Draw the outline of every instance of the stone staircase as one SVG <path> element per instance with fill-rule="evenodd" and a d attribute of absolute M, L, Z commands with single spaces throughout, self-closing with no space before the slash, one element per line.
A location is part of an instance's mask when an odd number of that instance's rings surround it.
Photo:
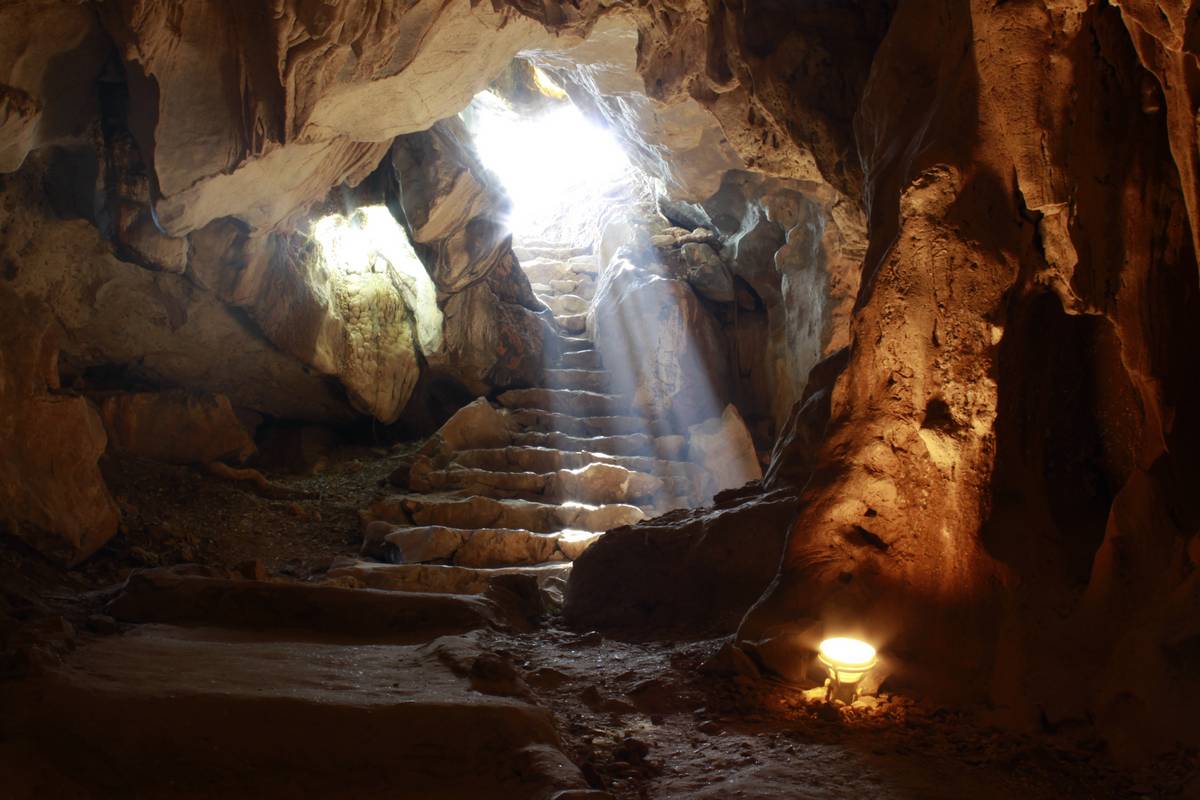
<path fill-rule="evenodd" d="M 370 587 L 432 592 L 473 593 L 484 590 L 498 575 L 531 574 L 552 604 L 559 601 L 572 561 L 607 531 L 697 503 L 703 470 L 687 460 L 687 440 L 640 413 L 629 397 L 611 392 L 611 376 L 586 330 L 586 312 L 595 292 L 594 258 L 574 251 L 546 246 L 519 250 L 535 292 L 552 311 L 561 336 L 558 361 L 546 369 L 543 386 L 506 391 L 492 404 L 481 398 L 456 414 L 392 480 L 405 491 L 380 500 L 364 513 L 363 559 L 336 563 L 330 577 L 352 579 Z"/>

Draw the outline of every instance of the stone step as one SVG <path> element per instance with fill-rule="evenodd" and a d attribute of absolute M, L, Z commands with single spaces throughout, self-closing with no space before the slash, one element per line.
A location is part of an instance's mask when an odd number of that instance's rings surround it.
<path fill-rule="evenodd" d="M 604 532 L 569 529 L 553 533 L 538 533 L 521 529 L 468 529 L 443 526 L 406 526 L 377 521 L 367 526 L 361 551 L 364 556 L 395 565 L 415 565 L 452 566 L 484 572 L 468 585 L 463 574 L 435 573 L 429 578 L 444 581 L 444 588 L 426 588 L 418 590 L 459 593 L 483 593 L 494 575 L 523 574 L 522 570 L 534 567 L 543 571 L 575 559 Z M 406 589 L 406 585 L 377 586 L 369 581 L 364 584 L 373 588 Z M 332 567 L 329 575 L 336 577 Z M 541 571 L 534 575 L 544 577 Z"/>
<path fill-rule="evenodd" d="M 380 563 L 347 559 L 334 564 L 327 574 L 328 579 L 343 581 L 347 579 L 376 590 L 462 595 L 482 594 L 490 589 L 497 578 L 514 575 L 532 576 L 541 588 L 556 580 L 564 581 L 569 577 L 571 566 L 569 560 L 548 563 L 494 568 L 474 568 L 442 564 L 411 563 L 407 564 Z M 604 534 L 587 533 L 588 537 L 598 537 Z"/>
<path fill-rule="evenodd" d="M 574 452 L 538 447 L 509 446 L 500 448 L 484 448 L 460 451 L 454 455 L 454 463 L 460 466 L 496 471 L 535 472 L 556 472 L 562 469 L 579 469 L 593 463 L 615 464 L 637 472 L 669 479 L 691 480 L 700 478 L 700 468 L 688 462 L 666 460 L 642 456 L 618 456 L 599 453 Z"/>
<path fill-rule="evenodd" d="M 258 630 L 290 630 L 302 628 L 307 636 L 334 636 L 374 642 L 406 643 L 427 641 L 438 636 L 463 633 L 502 624 L 493 605 L 481 598 L 371 593 L 367 591 L 297 583 L 221 579 L 186 575 L 175 570 L 163 569 L 135 573 L 107 610 L 114 618 L 130 622 L 212 626 Z"/>
<path fill-rule="evenodd" d="M 526 259 L 518 257 L 521 262 L 521 266 L 531 284 L 543 285 L 548 289 L 551 281 L 562 279 L 574 279 L 574 274 L 567 265 L 565 258 L 545 255 Z"/>
<path fill-rule="evenodd" d="M 565 262 L 572 258 L 588 255 L 592 250 L 591 246 L 552 242 L 526 242 L 519 244 L 514 244 L 512 250 L 524 267 L 524 262 L 539 258 L 546 259 L 552 259 Z"/>
<path fill-rule="evenodd" d="M 629 411 L 631 403 L 628 397 L 578 390 L 542 388 L 508 390 L 496 398 L 500 404 L 509 409 L 534 409 L 562 413 L 580 417 L 593 417 L 625 414 Z"/>
<path fill-rule="evenodd" d="M 569 352 L 564 352 L 560 358 L 560 367 L 566 369 L 578 369 L 595 370 L 604 369 L 602 358 L 599 350 L 592 349 Z"/>
<path fill-rule="evenodd" d="M 594 276 L 598 274 L 597 258 L 595 254 L 587 251 L 586 253 L 576 254 L 566 259 L 566 264 L 568 268 L 573 273 L 580 276 Z"/>
<path fill-rule="evenodd" d="M 567 334 L 576 335 L 585 333 L 587 329 L 587 315 L 583 313 L 575 314 L 555 314 L 555 321 L 560 330 Z"/>
<path fill-rule="evenodd" d="M 576 315 L 585 315 L 589 307 L 588 301 L 580 296 L 572 294 L 550 294 L 539 294 L 538 299 L 551 309 L 556 316 L 562 317 Z"/>
<path fill-rule="evenodd" d="M 607 436 L 649 432 L 651 428 L 650 424 L 645 418 L 633 416 L 610 416 L 580 417 L 554 412 L 542 411 L 535 409 L 516 409 L 511 412 L 511 418 L 525 430 L 550 433 L 555 432 L 578 436 Z"/>
<path fill-rule="evenodd" d="M 539 447 L 572 452 L 586 452 L 622 456 L 648 456 L 671 461 L 682 461 L 686 449 L 686 439 L 679 435 L 656 437 L 641 433 L 607 436 L 582 437 L 556 432 L 548 433 L 529 431 L 513 435 L 512 445 Z"/>
<path fill-rule="evenodd" d="M 475 528 L 458 528 L 440 525 L 420 526 L 398 526 L 378 522 L 368 526 L 364 533 L 363 554 L 389 563 L 400 564 L 438 562 L 462 567 L 489 568 L 534 564 L 565 560 L 565 556 L 558 551 L 558 533 L 539 533 L 521 529 Z"/>
<path fill-rule="evenodd" d="M 299 640 L 263 631 L 145 625 L 112 637 L 81 636 L 78 648 L 31 679 L 0 684 L 0 736 L 11 753 L 38 752 L 39 759 L 5 758 L 5 797 L 386 797 L 414 800 L 435 797 L 499 797 L 535 800 L 587 785 L 561 751 L 550 713 L 525 699 L 513 667 L 472 637 L 450 637 L 418 645 L 349 644 L 344 640 Z M 461 600 L 447 595 L 409 595 L 429 604 Z M 325 588 L 387 598 L 395 593 Z M 480 664 L 500 677 L 480 682 Z"/>
<path fill-rule="evenodd" d="M 599 393 L 606 392 L 611 382 L 611 375 L 607 370 L 597 369 L 586 369 L 558 368 L 545 370 L 545 388 L 555 388 L 581 390 Z"/>
<path fill-rule="evenodd" d="M 554 504 L 512 499 L 496 499 L 479 496 L 463 497 L 420 495 L 394 495 L 371 505 L 368 518 L 398 524 L 422 526 L 435 525 L 458 528 L 498 528 L 521 529 L 539 533 L 557 532 L 568 528 L 589 531 L 605 531 L 639 521 L 646 515 L 639 507 L 625 504 L 590 505 L 574 502 Z"/>
<path fill-rule="evenodd" d="M 621 503 L 641 504 L 649 502 L 665 489 L 663 479 L 613 464 L 591 463 L 579 468 L 542 473 L 530 471 L 498 471 L 453 465 L 446 469 L 422 469 L 433 462 L 427 461 L 415 463 L 410 472 L 408 488 L 416 493 L 454 491 L 500 499 L 507 498 L 533 499 L 556 503 L 571 501 L 602 504 Z"/>
<path fill-rule="evenodd" d="M 594 349 L 594 343 L 592 339 L 585 337 L 576 337 L 564 336 L 559 338 L 561 350 L 565 353 L 575 352 Z"/>
<path fill-rule="evenodd" d="M 596 292 L 596 283 L 590 275 L 578 275 L 570 273 L 565 273 L 562 277 L 531 283 L 531 287 L 536 295 L 553 308 L 547 298 L 559 298 L 573 296 L 580 298 L 588 305 L 594 299 Z"/>

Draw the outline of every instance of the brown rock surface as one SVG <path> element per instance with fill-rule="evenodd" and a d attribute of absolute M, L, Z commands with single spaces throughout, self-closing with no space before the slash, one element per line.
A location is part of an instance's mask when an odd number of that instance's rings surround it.
<path fill-rule="evenodd" d="M 53 559 L 72 565 L 92 554 L 117 532 L 118 512 L 96 464 L 107 443 L 104 426 L 93 405 L 83 397 L 54 394 L 58 387 L 58 346 L 51 316 L 44 308 L 24 302 L 0 285 L 0 384 L 0 440 L 4 456 L 0 461 L 0 527 Z"/>
<path fill-rule="evenodd" d="M 320 420 L 347 419 L 352 410 L 325 381 L 294 358 L 281 353 L 219 299 L 181 276 L 147 270 L 116 258 L 95 227 L 81 219 L 57 220 L 40 194 L 33 155 L 20 174 L 0 177 L 0 221 L 6 233 L 0 243 L 0 259 L 13 266 L 7 276 L 8 285 L 28 301 L 39 299 L 49 307 L 62 331 L 63 354 L 74 369 L 102 368 L 124 371 L 131 380 L 150 385 L 180 386 L 227 396 L 234 405 L 291 418 Z"/>
<path fill-rule="evenodd" d="M 563 613 L 570 626 L 580 629 L 596 629 L 637 636 L 639 631 L 653 630 L 659 635 L 695 635 L 701 632 L 719 634 L 735 630 L 745 612 L 773 580 L 790 521 L 795 513 L 795 495 L 788 490 L 764 496 L 753 490 L 720 494 L 713 508 L 677 512 L 630 527 L 608 531 L 574 562 Z"/>
<path fill-rule="evenodd" d="M 100 71 L 106 45 L 93 12 L 85 6 L 69 3 L 13 2 L 0 7 L 0 173 L 17 171 L 29 150 L 81 133 L 97 104 L 93 88 Z"/>
<path fill-rule="evenodd" d="M 206 396 L 177 392 L 120 394 L 104 397 L 99 404 L 101 417 L 108 435 L 108 444 L 115 450 L 158 461 L 181 464 L 200 463 L 228 459 L 242 462 L 255 452 L 255 445 L 237 418 L 227 398 L 220 395 Z"/>

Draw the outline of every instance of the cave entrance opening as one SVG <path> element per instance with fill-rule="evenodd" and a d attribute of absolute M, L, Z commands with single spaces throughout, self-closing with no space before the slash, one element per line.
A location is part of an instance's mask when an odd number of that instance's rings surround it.
<path fill-rule="evenodd" d="M 523 395 L 501 398 L 539 432 L 523 435 L 520 442 L 556 451 L 566 505 L 612 504 L 647 519 L 676 509 L 706 505 L 724 484 L 704 463 L 708 450 L 754 454 L 747 435 L 734 446 L 714 448 L 708 443 L 727 440 L 736 412 L 725 412 L 716 324 L 681 275 L 678 235 L 693 233 L 673 227 L 659 211 L 659 199 L 665 195 L 664 178 L 641 169 L 649 145 L 579 86 L 580 76 L 560 69 L 551 76 L 520 59 L 487 90 L 476 97 L 461 115 L 481 165 L 498 179 L 510 202 L 504 224 L 512 235 L 512 250 L 528 280 L 550 334 L 544 338 L 544 384 Z M 557 76 L 572 88 L 572 96 L 558 86 Z M 595 508 L 587 513 L 614 513 Z"/>
<path fill-rule="evenodd" d="M 491 88 L 477 96 L 463 114 L 482 165 L 499 179 L 510 201 L 506 222 L 516 248 L 528 250 L 566 249 L 590 252 L 604 218 L 613 208 L 627 206 L 646 194 L 650 179 L 634 166 L 613 132 L 584 114 L 544 71 L 530 66 L 530 86 L 523 94 L 524 99 L 515 99 Z"/>

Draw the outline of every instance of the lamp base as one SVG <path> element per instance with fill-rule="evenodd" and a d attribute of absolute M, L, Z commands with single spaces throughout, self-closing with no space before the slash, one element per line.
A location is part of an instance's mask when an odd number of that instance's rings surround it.
<path fill-rule="evenodd" d="M 825 681 L 825 698 L 826 702 L 839 701 L 847 705 L 851 704 L 858 698 L 858 683 L 843 683 L 828 677 Z"/>

